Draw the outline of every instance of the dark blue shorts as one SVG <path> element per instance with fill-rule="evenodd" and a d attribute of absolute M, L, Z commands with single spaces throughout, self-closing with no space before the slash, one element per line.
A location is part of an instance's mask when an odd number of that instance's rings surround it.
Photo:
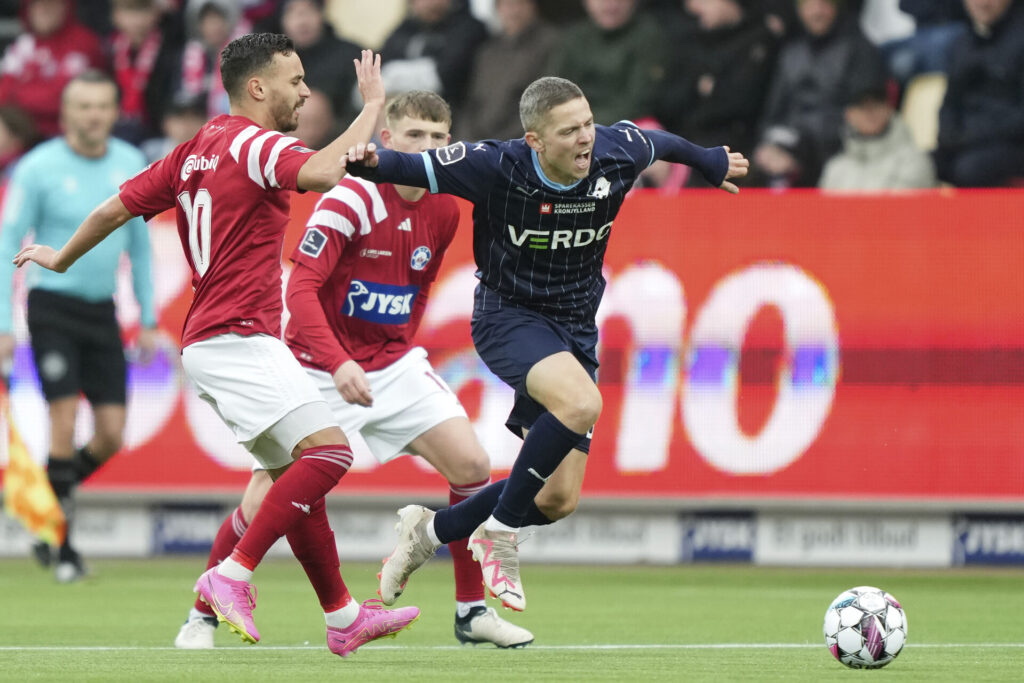
<path fill-rule="evenodd" d="M 577 359 L 595 382 L 598 363 L 596 351 L 597 333 L 572 333 L 558 323 L 538 313 L 527 309 L 509 307 L 496 311 L 474 313 L 471 323 L 472 338 L 477 352 L 489 370 L 515 390 L 514 406 L 506 422 L 507 428 L 522 439 L 524 428 L 529 429 L 539 416 L 548 411 L 544 406 L 528 396 L 526 390 L 526 377 L 530 369 L 539 361 L 556 353 L 568 351 Z M 583 452 L 589 452 L 590 438 L 589 434 L 576 447 Z"/>

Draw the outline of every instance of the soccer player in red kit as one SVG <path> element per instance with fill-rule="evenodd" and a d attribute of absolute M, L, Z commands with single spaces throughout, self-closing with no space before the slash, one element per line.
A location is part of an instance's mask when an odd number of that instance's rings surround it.
<path fill-rule="evenodd" d="M 325 614 L 328 647 L 344 657 L 369 640 L 399 632 L 418 617 L 419 609 L 385 611 L 378 601 L 354 602 L 341 578 L 334 538 L 327 520 L 323 498 L 352 464 L 348 442 L 312 381 L 280 339 L 282 306 L 280 256 L 288 218 L 289 190 L 328 191 L 345 175 L 342 156 L 351 144 L 368 141 L 385 101 L 378 57 L 365 50 L 355 68 L 365 107 L 348 130 L 319 152 L 305 148 L 298 139 L 282 134 L 296 128 L 300 108 L 309 94 L 300 60 L 287 36 L 263 33 L 243 36 L 227 44 L 221 55 L 221 77 L 231 102 L 230 114 L 213 118 L 193 138 L 125 183 L 119 192 L 95 209 L 59 251 L 41 245 L 28 245 L 13 259 L 18 267 L 30 261 L 62 273 L 92 247 L 134 215 L 150 216 L 174 208 L 182 246 L 193 273 L 194 299 L 185 322 L 181 343 L 183 366 L 200 393 L 275 480 L 262 505 L 227 559 L 201 576 L 195 590 L 246 643 L 260 640 L 251 614 L 256 602 L 251 574 L 273 543 L 285 535 L 315 589 Z"/>
<path fill-rule="evenodd" d="M 345 434 L 361 433 L 377 461 L 385 463 L 408 452 L 422 457 L 448 479 L 450 505 L 463 500 L 490 484 L 490 463 L 458 398 L 434 371 L 423 349 L 412 345 L 431 289 L 458 223 L 459 211 L 451 196 L 430 194 L 421 188 L 379 184 L 347 177 L 318 202 L 307 223 L 306 233 L 290 258 L 296 263 L 288 282 L 287 303 L 290 313 L 285 340 L 316 384 Z M 503 619 L 485 604 L 481 570 L 463 541 L 449 545 L 453 560 L 456 600 L 454 635 L 462 643 L 491 643 L 504 648 L 522 647 L 533 641 L 532 633 Z M 444 99 L 430 91 L 409 91 L 388 103 L 381 138 L 387 148 L 412 154 L 446 146 L 450 139 L 451 111 Z M 270 486 L 268 473 L 257 467 L 240 505 L 223 523 L 212 547 L 207 567 L 215 566 L 229 553 Z M 174 642 L 178 648 L 200 649 L 213 648 L 216 623 L 208 607 L 198 600 Z"/>

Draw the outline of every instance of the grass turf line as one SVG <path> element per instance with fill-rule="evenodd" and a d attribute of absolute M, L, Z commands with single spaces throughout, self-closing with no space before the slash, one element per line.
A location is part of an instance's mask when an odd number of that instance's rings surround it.
<path fill-rule="evenodd" d="M 452 634 L 454 602 L 450 562 L 435 559 L 413 576 L 399 604 L 417 604 L 425 613 L 412 629 L 380 645 L 367 645 L 346 662 L 326 650 L 322 615 L 298 563 L 287 560 L 268 561 L 255 574 L 259 595 L 255 616 L 263 637 L 260 645 L 245 647 L 225 628 L 218 629 L 216 652 L 175 651 L 169 647 L 194 597 L 190 588 L 202 569 L 200 557 L 92 561 L 93 576 L 78 585 L 57 585 L 50 574 L 26 560 L 0 560 L 0 680 L 294 680 L 328 676 L 364 681 L 446 681 L 469 680 L 526 681 L 827 681 L 867 675 L 902 681 L 1019 680 L 1024 661 L 1022 572 L 1018 570 L 940 570 L 930 571 L 789 569 L 740 566 L 614 567 L 525 566 L 524 580 L 531 606 L 523 615 L 500 609 L 502 616 L 535 632 L 537 646 L 508 652 L 487 646 L 459 648 Z M 888 668 L 872 673 L 848 671 L 832 659 L 822 643 L 821 622 L 827 604 L 843 589 L 861 584 L 877 585 L 896 595 L 907 609 L 910 631 L 908 648 Z M 346 563 L 342 568 L 353 595 L 359 600 L 375 596 L 377 565 Z"/>

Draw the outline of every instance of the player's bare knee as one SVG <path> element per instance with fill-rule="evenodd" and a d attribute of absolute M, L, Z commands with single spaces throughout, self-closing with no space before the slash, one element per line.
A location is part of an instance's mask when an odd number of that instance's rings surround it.
<path fill-rule="evenodd" d="M 565 426 L 579 433 L 585 433 L 590 430 L 597 421 L 603 407 L 602 397 L 595 387 L 594 391 L 581 392 L 575 396 L 555 414 Z"/>
<path fill-rule="evenodd" d="M 535 500 L 536 504 L 542 513 L 550 520 L 555 521 L 565 518 L 574 512 L 578 505 L 579 497 L 578 493 L 570 492 L 562 492 L 546 492 L 546 495 L 540 496 Z"/>
<path fill-rule="evenodd" d="M 486 455 L 482 455 L 464 459 L 456 463 L 452 470 L 449 480 L 451 484 L 458 485 L 464 485 L 477 483 L 486 480 L 490 477 L 490 472 L 491 468 L 489 460 Z"/>

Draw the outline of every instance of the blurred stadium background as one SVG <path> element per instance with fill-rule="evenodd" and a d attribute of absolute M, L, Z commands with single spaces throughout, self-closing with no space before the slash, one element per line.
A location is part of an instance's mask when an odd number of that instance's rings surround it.
<path fill-rule="evenodd" d="M 579 513 L 530 537 L 521 550 L 529 562 L 577 558 L 604 563 L 731 561 L 789 565 L 945 567 L 964 564 L 1015 564 L 1024 561 L 1024 475 L 1023 280 L 1011 255 L 1021 253 L 1021 232 L 1010 217 L 1021 204 L 1019 191 L 955 191 L 904 196 L 844 197 L 792 191 L 783 195 L 746 191 L 734 198 L 706 190 L 668 198 L 648 191 L 630 198 L 616 224 L 607 261 L 608 292 L 600 314 L 604 413 L 598 425 Z M 127 448 L 83 485 L 77 536 L 87 557 L 204 552 L 247 481 L 251 460 L 189 386 L 170 346 L 154 363 L 131 367 Z M 419 336 L 441 374 L 461 396 L 500 476 L 517 453 L 518 441 L 502 426 L 512 396 L 478 361 L 468 336 L 473 274 L 468 211 L 448 257 Z M 444 480 L 411 457 L 381 467 L 357 446 L 357 464 L 329 500 L 341 554 L 348 559 L 379 559 L 391 549 L 395 507 L 410 501 L 441 505 L 447 490 Z M 173 340 L 191 297 L 173 223 L 163 217 L 152 225 L 161 325 Z M 11 389 L 12 417 L 36 461 L 45 462 L 45 410 L 21 322 Z M 0 529 L 0 556 L 24 556 L 30 540 L 17 523 L 5 517 Z M 296 197 L 289 241 L 297 239 L 313 199 Z M 127 331 L 135 324 L 130 306 L 121 306 Z"/>

